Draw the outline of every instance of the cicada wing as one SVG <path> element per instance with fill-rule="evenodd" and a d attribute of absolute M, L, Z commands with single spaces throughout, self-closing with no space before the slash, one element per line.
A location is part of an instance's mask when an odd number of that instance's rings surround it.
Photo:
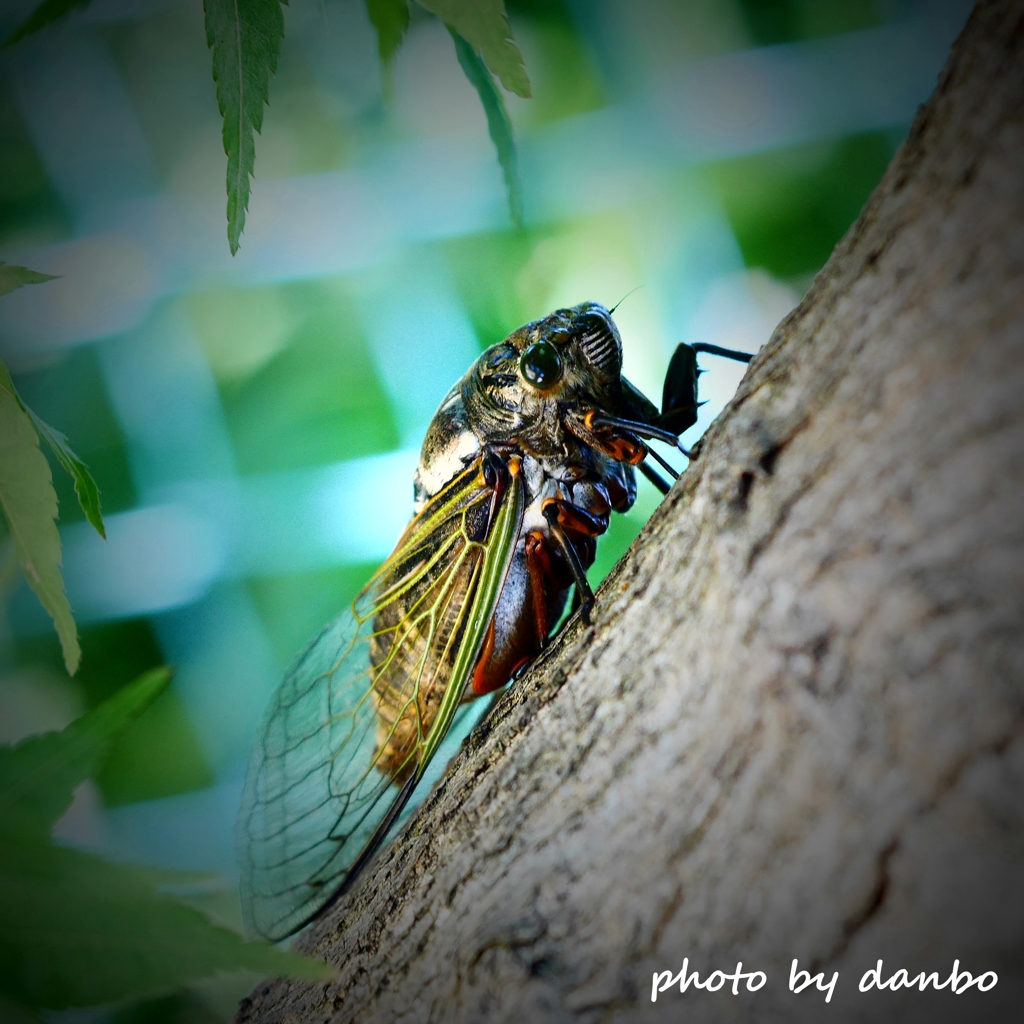
<path fill-rule="evenodd" d="M 390 779 L 374 770 L 376 712 L 369 696 L 369 652 L 360 621 L 348 610 L 331 623 L 299 658 L 279 687 L 268 710 L 250 760 L 238 826 L 243 917 L 248 931 L 274 940 L 300 926 L 328 896 L 327 887 L 344 866 L 346 849 L 359 844 L 359 833 L 371 834 L 379 815 L 374 814 L 390 786 Z"/>
<path fill-rule="evenodd" d="M 348 610 L 327 626 L 292 666 L 270 704 L 250 761 L 238 826 L 243 914 L 247 930 L 274 941 L 292 933 L 323 909 L 369 858 L 415 786 L 450 725 L 476 661 L 510 563 L 523 513 L 522 486 L 516 473 L 499 503 L 475 464 L 446 486 L 410 524 L 395 550 Z"/>

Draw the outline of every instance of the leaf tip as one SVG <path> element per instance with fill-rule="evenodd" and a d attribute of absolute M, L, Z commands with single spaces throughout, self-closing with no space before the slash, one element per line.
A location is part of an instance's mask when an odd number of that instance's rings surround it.
<path fill-rule="evenodd" d="M 80 666 L 81 658 L 81 651 L 77 635 L 77 633 L 71 636 L 61 635 L 60 638 L 64 662 L 66 670 L 69 676 L 74 676 Z"/>

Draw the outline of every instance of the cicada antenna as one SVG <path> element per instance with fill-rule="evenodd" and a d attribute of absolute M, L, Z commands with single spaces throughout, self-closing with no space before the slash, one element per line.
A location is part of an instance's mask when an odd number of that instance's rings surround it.
<path fill-rule="evenodd" d="M 613 314 L 625 300 L 627 298 L 638 290 L 644 287 L 644 283 L 635 287 L 624 295 L 609 311 L 609 315 Z"/>

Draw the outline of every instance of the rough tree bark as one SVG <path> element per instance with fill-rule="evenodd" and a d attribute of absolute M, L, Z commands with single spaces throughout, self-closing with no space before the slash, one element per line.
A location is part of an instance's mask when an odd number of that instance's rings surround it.
<path fill-rule="evenodd" d="M 476 732 L 420 812 L 343 903 L 299 942 L 340 969 L 333 984 L 269 983 L 241 1005 L 240 1022 L 446 1021 L 971 1020 L 1008 1020 L 1024 989 L 1024 614 L 1024 4 L 995 0 L 979 4 L 931 98 L 872 198 L 797 310 L 778 327 L 688 470 L 601 591 L 593 629 L 574 624 Z M 948 975 L 955 957 L 972 973 L 997 971 L 999 984 L 987 994 L 857 992 L 858 980 L 881 957 L 885 979 L 899 967 Z M 766 971 L 768 983 L 756 994 L 670 990 L 651 1004 L 652 973 L 679 969 L 685 956 L 702 973 L 743 964 Z M 789 993 L 790 960 L 840 976 L 831 1005 L 816 990 Z"/>

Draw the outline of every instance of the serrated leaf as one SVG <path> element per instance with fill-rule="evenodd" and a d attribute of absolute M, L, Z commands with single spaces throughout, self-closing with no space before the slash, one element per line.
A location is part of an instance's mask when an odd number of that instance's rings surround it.
<path fill-rule="evenodd" d="M 0 838 L 0 989 L 22 1004 L 50 1009 L 101 1004 L 128 996 L 139 997 L 167 992 L 186 982 L 224 971 L 250 970 L 266 974 L 324 980 L 335 973 L 325 964 L 260 943 L 246 942 L 236 933 L 210 924 L 201 913 L 153 890 L 150 873 L 79 851 Z"/>
<path fill-rule="evenodd" d="M 50 275 L 35 271 L 25 267 L 0 261 L 0 297 L 25 285 L 41 283 L 56 279 L 56 275 Z"/>
<path fill-rule="evenodd" d="M 87 466 L 75 453 L 68 444 L 66 436 L 42 420 L 30 409 L 24 407 L 39 434 L 48 444 L 62 467 L 72 478 L 79 503 L 88 521 L 105 540 L 105 528 L 103 522 L 98 487 Z"/>
<path fill-rule="evenodd" d="M 529 81 L 520 52 L 512 39 L 512 31 L 507 18 L 504 0 L 419 0 L 421 5 L 439 17 L 444 23 L 463 37 L 482 58 L 487 67 L 498 77 L 505 89 L 525 98 L 531 95 Z"/>
<path fill-rule="evenodd" d="M 254 133 L 261 130 L 265 105 L 269 99 L 269 81 L 276 70 L 284 28 L 281 0 L 204 0 L 205 23 L 208 45 L 213 53 L 213 70 L 219 110 L 223 118 L 222 138 L 227 158 L 227 212 L 229 245 L 233 255 L 237 252 L 245 221 L 255 157 Z"/>
<path fill-rule="evenodd" d="M 79 503 L 87 519 L 102 537 L 106 538 L 102 517 L 98 487 L 87 466 L 71 448 L 65 436 L 40 418 L 27 406 L 15 389 L 6 366 L 0 361 L 0 387 L 8 391 L 15 399 L 34 425 L 40 437 L 46 440 L 62 468 L 72 477 Z"/>
<path fill-rule="evenodd" d="M 0 835 L 47 839 L 54 824 L 67 809 L 77 786 L 86 779 L 94 776 L 114 741 L 166 688 L 172 676 L 171 669 L 161 667 L 149 671 L 61 731 L 30 738 L 14 747 L 0 747 Z"/>
<path fill-rule="evenodd" d="M 521 228 L 523 219 L 521 182 L 519 177 L 517 151 L 512 126 L 502 97 L 488 69 L 466 40 L 449 27 L 454 42 L 458 60 L 465 74 L 478 93 L 485 111 L 490 136 L 495 146 L 505 181 L 511 219 L 516 228 Z"/>
<path fill-rule="evenodd" d="M 60 570 L 61 560 L 60 540 L 55 521 L 58 514 L 58 504 L 48 463 L 39 448 L 39 439 L 35 428 L 15 397 L 5 388 L 0 387 L 0 500 L 15 549 L 28 582 L 52 618 L 60 640 L 67 672 L 72 675 L 77 669 L 81 654 L 74 620 L 66 595 Z"/>
<path fill-rule="evenodd" d="M 410 16 L 407 0 L 364 0 L 368 15 L 377 33 L 379 54 L 383 64 L 387 65 L 399 47 L 409 24 Z"/>
<path fill-rule="evenodd" d="M 75 786 L 94 772 L 112 742 L 168 685 L 170 671 L 155 668 L 59 733 L 33 738 L 14 748 L 0 749 L 0 994 L 0 1010 L 59 1009 L 169 992 L 182 984 L 222 971 L 245 970 L 307 978 L 327 978 L 334 973 L 327 965 L 262 944 L 245 942 L 234 932 L 211 925 L 205 916 L 156 888 L 195 881 L 194 874 L 114 864 L 88 853 L 55 847 L 48 842 L 50 826 L 69 804 Z"/>

